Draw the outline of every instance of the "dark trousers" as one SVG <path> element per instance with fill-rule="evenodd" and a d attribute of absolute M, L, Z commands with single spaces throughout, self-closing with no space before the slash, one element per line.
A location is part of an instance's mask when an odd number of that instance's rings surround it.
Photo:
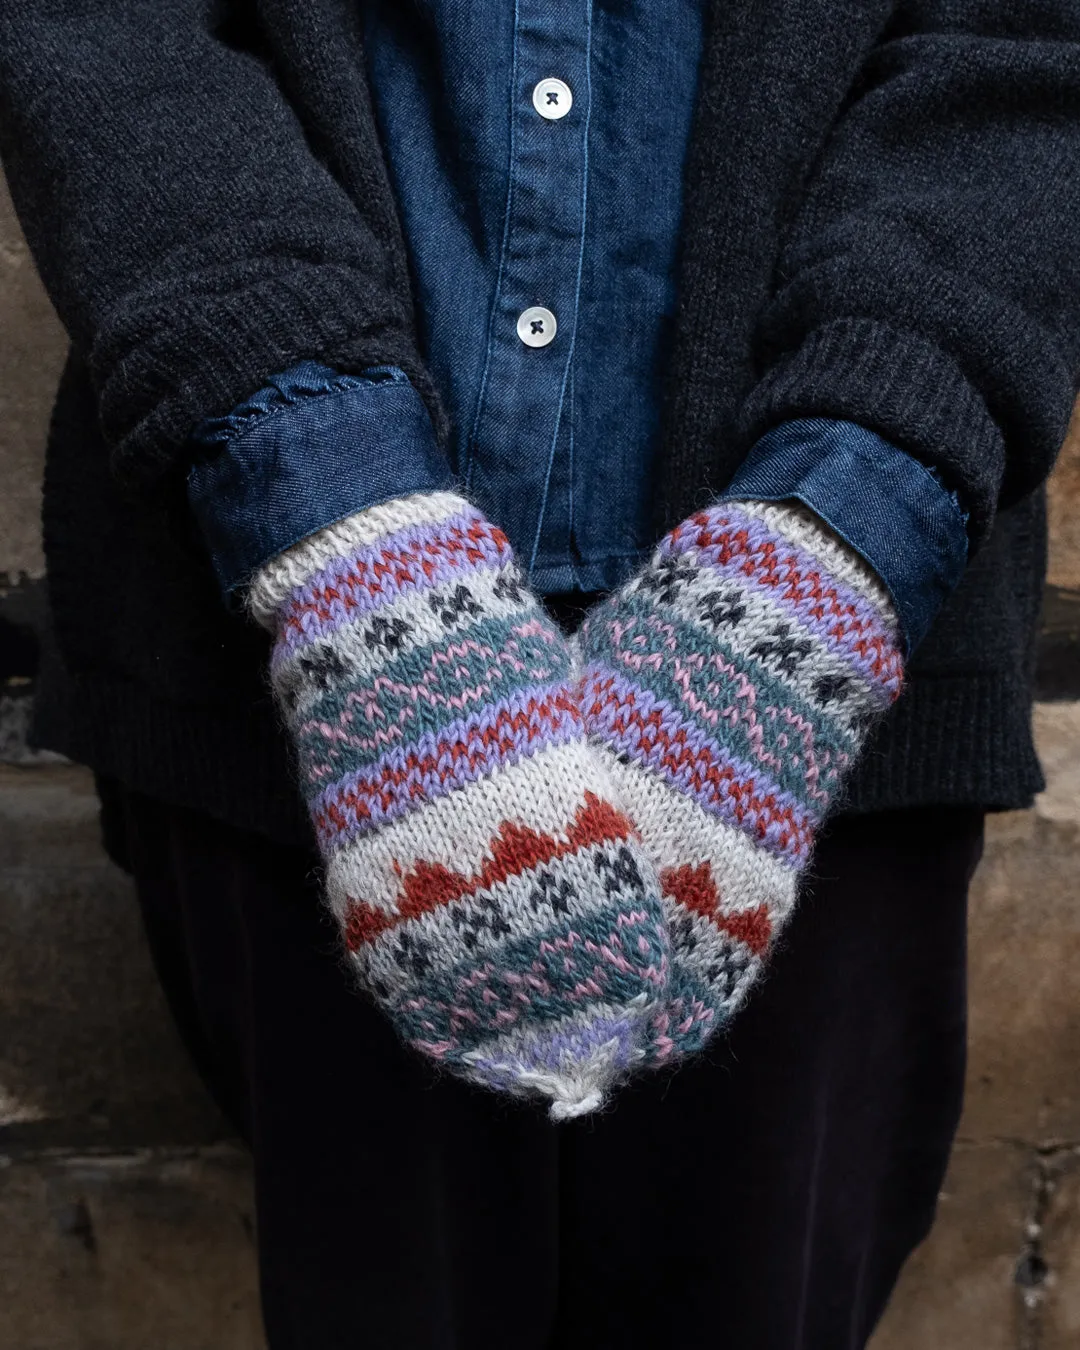
<path fill-rule="evenodd" d="M 604 1115 L 554 1127 L 536 1111 L 439 1077 L 398 1045 L 383 1018 L 351 987 L 319 899 L 314 857 L 187 811 L 114 789 L 108 819 L 133 871 L 155 959 L 177 1022 L 211 1090 L 254 1150 L 264 1314 L 271 1350 L 850 1350 L 864 1346 L 906 1257 L 928 1230 L 960 1108 L 965 1050 L 965 900 L 981 845 L 982 817 L 971 810 L 913 811 L 837 822 L 815 855 L 814 876 L 762 986 L 725 1039 L 676 1073 L 643 1078 L 622 1092 Z"/>

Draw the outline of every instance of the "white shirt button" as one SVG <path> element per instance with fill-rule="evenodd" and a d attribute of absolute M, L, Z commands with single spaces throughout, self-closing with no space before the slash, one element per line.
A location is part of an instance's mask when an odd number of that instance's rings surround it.
<path fill-rule="evenodd" d="M 568 85 L 558 78 L 550 77 L 541 80 L 535 85 L 532 96 L 534 108 L 544 119 L 557 120 L 563 117 L 570 111 L 573 101 L 573 95 Z"/>
<path fill-rule="evenodd" d="M 555 315 L 547 308 L 535 306 L 522 311 L 517 321 L 517 332 L 520 339 L 526 346 L 537 348 L 546 346 L 554 339 L 557 327 Z"/>

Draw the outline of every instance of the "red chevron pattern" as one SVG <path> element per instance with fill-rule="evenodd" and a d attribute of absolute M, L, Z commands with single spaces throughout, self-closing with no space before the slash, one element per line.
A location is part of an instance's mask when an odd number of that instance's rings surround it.
<path fill-rule="evenodd" d="M 705 917 L 720 931 L 747 945 L 755 955 L 761 955 L 767 948 L 772 936 L 772 924 L 767 905 L 762 904 L 750 910 L 726 914 L 720 909 L 721 899 L 709 862 L 703 862 L 695 866 L 688 864 L 663 870 L 660 878 L 663 890 L 687 910 Z"/>
<path fill-rule="evenodd" d="M 634 831 L 627 817 L 592 792 L 587 792 L 563 838 L 540 832 L 511 821 L 503 823 L 479 869 L 470 875 L 437 863 L 418 862 L 404 877 L 396 911 L 382 910 L 358 899 L 349 903 L 345 919 L 345 942 L 352 952 L 399 925 L 487 889 L 522 873 L 594 845 L 628 839 Z"/>

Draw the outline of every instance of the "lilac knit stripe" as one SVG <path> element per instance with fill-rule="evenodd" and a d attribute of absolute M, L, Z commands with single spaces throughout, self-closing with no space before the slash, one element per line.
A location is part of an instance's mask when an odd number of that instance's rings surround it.
<path fill-rule="evenodd" d="M 585 702 L 590 736 L 599 736 L 607 745 L 658 776 L 726 824 L 740 830 L 788 864 L 801 866 L 808 860 L 816 816 L 788 792 L 783 791 L 769 777 L 730 753 L 721 743 L 705 734 L 700 727 L 684 720 L 671 704 L 606 666 L 590 665 L 584 674 Z M 645 720 L 658 713 L 659 726 Z M 719 781 L 714 781 L 710 769 L 718 772 Z"/>
<path fill-rule="evenodd" d="M 486 523 L 478 511 L 470 506 L 434 521 L 423 520 L 402 527 L 348 553 L 336 556 L 321 569 L 311 575 L 306 585 L 317 588 L 328 586 L 348 586 L 349 580 L 357 565 L 375 563 L 387 552 L 396 553 L 418 547 Z"/>
<path fill-rule="evenodd" d="M 424 566 L 411 565 L 411 576 L 405 581 L 384 573 L 378 580 L 378 589 L 372 585 L 373 569 L 402 550 L 421 551 L 451 540 L 454 527 L 466 530 L 484 518 L 462 512 L 435 525 L 409 527 L 335 560 L 294 591 L 282 609 L 280 621 L 280 641 L 291 653 L 407 595 L 425 591 L 484 570 L 500 570 L 512 561 L 510 546 L 485 537 L 470 544 L 470 549 L 483 555 L 480 559 L 467 557 L 463 550 L 426 557 Z M 337 591 L 337 598 L 327 599 L 327 592 Z M 363 569 L 363 579 L 357 579 L 357 569 Z"/>
<path fill-rule="evenodd" d="M 577 741 L 584 733 L 580 704 L 565 684 L 528 688 L 427 733 L 411 744 L 394 747 L 372 764 L 348 774 L 322 790 L 309 804 L 318 840 L 325 855 L 336 850 L 360 834 L 416 811 L 418 803 L 435 799 L 549 748 Z"/>
<path fill-rule="evenodd" d="M 467 1061 L 477 1078 L 490 1087 L 497 1088 L 507 1083 L 509 1062 L 513 1062 L 515 1078 L 519 1072 L 518 1065 L 539 1073 L 558 1073 L 568 1063 L 587 1061 L 605 1049 L 612 1054 L 612 1064 L 622 1070 L 630 1069 L 634 1061 L 635 1042 L 640 1026 L 639 1019 L 626 1015 L 606 1016 L 598 1012 L 594 1017 L 574 1024 L 572 1030 L 553 1030 L 548 1037 L 537 1036 L 523 1042 L 507 1036 L 505 1053 L 499 1056 L 497 1039 L 488 1049 L 468 1052 Z M 442 1042 L 435 1045 L 417 1040 L 413 1045 L 438 1058 L 445 1058 L 459 1048 L 452 1043 Z"/>
<path fill-rule="evenodd" d="M 726 564 L 718 562 L 719 544 L 703 545 L 696 541 L 701 529 L 687 528 L 692 522 L 686 522 L 663 539 L 659 546 L 665 556 L 681 556 L 691 551 L 717 568 L 732 567 L 737 571 L 752 559 L 756 560 L 764 551 L 766 545 L 773 544 L 776 554 L 792 560 L 800 574 L 817 573 L 833 590 L 840 605 L 854 609 L 859 620 L 876 628 L 880 637 L 887 639 L 889 635 L 882 625 L 881 611 L 862 595 L 831 575 L 820 557 L 809 552 L 783 535 L 770 529 L 760 518 L 743 512 L 736 506 L 729 505 L 709 509 L 709 528 L 713 531 L 727 529 L 747 533 L 750 549 L 740 553 L 737 560 Z M 766 586 L 768 592 L 776 588 Z"/>
<path fill-rule="evenodd" d="M 888 628 L 880 608 L 832 576 L 820 559 L 768 529 L 762 521 L 731 508 L 713 508 L 711 529 L 733 528 L 747 533 L 751 549 L 723 562 L 719 544 L 703 545 L 696 542 L 697 532 L 684 525 L 663 540 L 659 546 L 662 556 L 674 558 L 690 554 L 718 575 L 770 599 L 779 608 L 863 673 L 867 679 L 892 691 L 898 687 L 903 667 L 895 636 Z M 760 561 L 765 545 L 771 543 L 780 556 L 792 560 L 803 579 L 794 598 L 784 593 L 792 587 L 769 584 Z M 823 601 L 810 590 L 809 573 L 816 573 L 835 594 L 837 604 L 854 613 L 820 617 L 813 612 Z M 890 653 L 875 672 L 875 662 L 857 650 L 859 644 L 876 643 L 884 653 Z M 845 629 L 839 638 L 834 631 L 839 623 Z M 755 564 L 749 576 L 746 570 L 748 562 Z"/>

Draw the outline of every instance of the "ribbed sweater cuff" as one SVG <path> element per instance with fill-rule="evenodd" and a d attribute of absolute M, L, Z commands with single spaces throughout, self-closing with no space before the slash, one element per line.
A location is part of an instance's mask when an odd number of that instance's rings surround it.
<path fill-rule="evenodd" d="M 1001 675 L 964 675 L 914 680 L 883 722 L 858 763 L 840 812 L 857 814 L 915 806 L 977 805 L 987 809 L 1015 809 L 1028 806 L 1045 784 L 1032 739 L 1030 722 L 1031 692 Z"/>
<path fill-rule="evenodd" d="M 284 274 L 254 281 L 209 297 L 201 291 L 179 300 L 171 294 L 156 307 L 142 302 L 126 323 L 124 315 L 110 315 L 109 332 L 118 336 L 91 351 L 90 366 L 99 396 L 102 424 L 118 477 L 129 486 L 145 486 L 170 471 L 184 457 L 189 435 L 206 418 L 225 416 L 274 374 L 306 359 L 317 360 L 346 374 L 357 374 L 372 366 L 395 366 L 403 371 L 427 405 L 438 442 L 445 440 L 446 416 L 411 337 L 411 320 L 405 312 L 386 314 L 376 332 L 356 321 L 370 302 L 370 283 L 342 267 L 294 265 Z"/>
<path fill-rule="evenodd" d="M 780 422 L 801 417 L 826 416 L 853 421 L 887 439 L 941 473 L 945 487 L 956 491 L 969 515 L 969 533 L 973 543 L 982 541 L 992 521 L 1004 464 L 1004 441 L 980 394 L 949 355 L 920 336 L 896 330 L 872 320 L 852 319 L 833 322 L 809 333 L 800 347 L 773 366 L 751 393 L 744 406 L 739 425 L 740 438 L 749 446 Z"/>

